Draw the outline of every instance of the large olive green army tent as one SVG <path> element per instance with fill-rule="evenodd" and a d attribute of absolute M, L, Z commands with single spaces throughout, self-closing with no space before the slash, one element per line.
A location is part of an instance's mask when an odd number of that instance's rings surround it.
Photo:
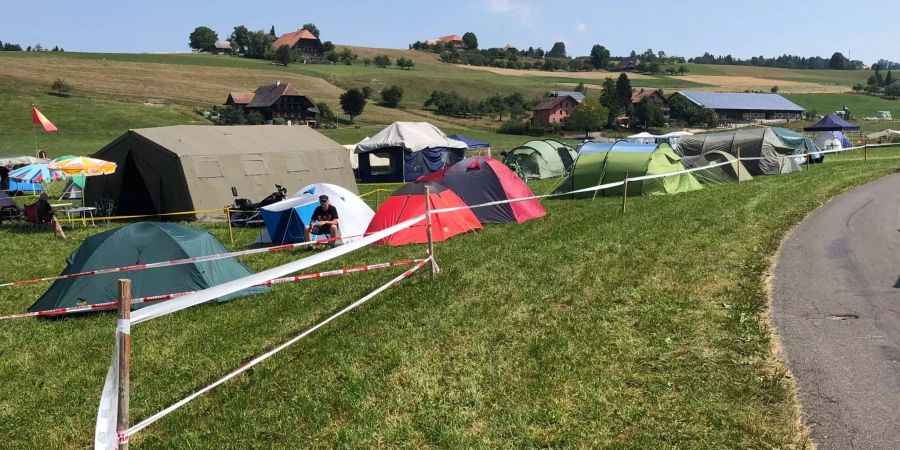
<path fill-rule="evenodd" d="M 739 148 L 742 162 L 752 176 L 797 172 L 801 169 L 799 165 L 806 154 L 818 151 L 812 141 L 799 133 L 782 128 L 768 128 L 751 128 L 719 133 L 701 134 L 683 137 L 678 140 L 678 152 L 684 156 L 695 156 L 714 151 L 722 151 L 736 156 Z"/>
<path fill-rule="evenodd" d="M 572 172 L 557 189 L 556 193 L 564 193 L 589 187 L 625 180 L 626 174 L 629 178 L 678 172 L 684 170 L 680 158 L 668 144 L 640 144 L 623 141 L 612 143 L 601 143 L 591 142 L 581 146 Z M 702 189 L 700 184 L 689 172 L 676 175 L 628 183 L 628 195 L 654 195 L 671 194 Z M 596 195 L 621 195 L 624 190 L 622 186 L 601 191 Z M 584 197 L 594 196 L 592 192 L 577 195 Z"/>
<path fill-rule="evenodd" d="M 573 165 L 577 155 L 574 149 L 554 140 L 532 140 L 508 152 L 504 160 L 505 165 L 518 165 L 522 172 L 529 178 L 539 179 L 557 177 L 566 175 Z"/>
<path fill-rule="evenodd" d="M 62 275 L 88 271 L 225 253 L 225 247 L 209 233 L 200 229 L 169 223 L 138 222 L 94 235 L 86 239 L 79 248 L 66 259 L 67 265 Z M 238 260 L 231 258 L 197 263 L 130 271 L 126 277 L 132 280 L 132 294 L 133 298 L 197 291 L 250 275 L 251 271 Z M 117 295 L 117 279 L 124 278 L 120 272 L 57 280 L 28 310 L 33 312 L 74 306 L 82 304 L 96 304 L 115 300 Z M 265 292 L 269 289 L 263 287 L 244 290 L 217 300 L 222 301 L 253 293 Z M 147 304 L 135 304 L 136 309 Z"/>
<path fill-rule="evenodd" d="M 102 199 L 113 201 L 116 215 L 148 215 L 199 210 L 221 210 L 233 201 L 231 188 L 235 187 L 241 197 L 259 201 L 274 191 L 276 184 L 282 185 L 290 192 L 295 192 L 304 186 L 315 183 L 329 183 L 338 185 L 355 193 L 357 189 L 347 152 L 341 145 L 306 126 L 263 125 L 243 126 L 178 125 L 174 126 L 130 130 L 91 156 L 119 164 L 115 174 L 88 178 L 85 190 L 85 203 L 91 205 Z M 210 218 L 205 214 L 196 214 L 199 219 Z M 175 216 L 183 220 L 187 216 Z"/>
<path fill-rule="evenodd" d="M 691 172 L 698 180 L 704 183 L 729 183 L 741 181 L 749 181 L 753 178 L 741 162 L 737 161 L 736 157 L 721 151 L 713 151 L 700 155 L 682 157 L 682 163 L 684 167 L 690 169 L 704 167 L 708 169 Z"/>

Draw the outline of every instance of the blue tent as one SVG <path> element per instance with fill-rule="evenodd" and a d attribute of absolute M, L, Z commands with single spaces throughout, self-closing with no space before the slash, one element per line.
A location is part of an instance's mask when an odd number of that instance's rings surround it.
<path fill-rule="evenodd" d="M 261 208 L 261 215 L 265 223 L 266 229 L 265 233 L 258 242 L 262 243 L 271 242 L 282 244 L 301 242 L 305 240 L 305 228 L 310 222 L 314 210 L 319 204 L 319 196 L 323 194 L 328 195 L 330 202 L 338 211 L 340 235 L 346 239 L 360 236 L 365 232 L 368 225 L 374 215 L 374 211 L 360 198 L 350 191 L 339 186 L 325 183 L 320 183 L 306 186 L 294 196 L 280 202 Z"/>
<path fill-rule="evenodd" d="M 464 142 L 468 147 L 469 149 L 482 148 L 490 148 L 490 144 L 486 142 L 477 140 L 473 138 L 460 134 L 453 134 L 448 136 L 451 140 L 452 139 Z"/>
<path fill-rule="evenodd" d="M 815 124 L 804 128 L 804 131 L 833 131 L 854 130 L 858 130 L 860 129 L 859 125 L 852 124 L 836 114 L 829 114 Z"/>

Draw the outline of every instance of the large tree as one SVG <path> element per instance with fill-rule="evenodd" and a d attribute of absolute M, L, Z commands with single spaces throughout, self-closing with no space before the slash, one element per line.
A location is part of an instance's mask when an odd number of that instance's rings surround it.
<path fill-rule="evenodd" d="M 606 68 L 610 60 L 610 53 L 608 49 L 601 45 L 595 44 L 592 48 L 590 54 L 590 61 L 594 68 L 598 69 L 602 69 Z"/>
<path fill-rule="evenodd" d="M 848 69 L 850 65 L 848 60 L 843 54 L 839 52 L 835 52 L 832 56 L 829 63 L 829 68 L 836 70 L 844 70 Z"/>
<path fill-rule="evenodd" d="M 275 38 L 263 30 L 259 30 L 254 32 L 249 33 L 245 56 L 260 59 L 266 59 L 271 58 L 274 54 L 273 42 L 275 41 Z"/>
<path fill-rule="evenodd" d="M 305 29 L 311 33 L 318 38 L 320 37 L 320 31 L 314 23 L 306 23 L 308 24 L 304 24 L 302 28 Z"/>
<path fill-rule="evenodd" d="M 378 67 L 383 68 L 389 66 L 393 63 L 392 62 L 389 56 L 385 55 L 376 55 L 373 59 L 374 64 Z"/>
<path fill-rule="evenodd" d="M 619 112 L 631 117 L 633 110 L 633 106 L 631 102 L 632 88 L 630 81 L 626 73 L 621 73 L 616 82 L 616 98 L 619 108 Z"/>
<path fill-rule="evenodd" d="M 229 38 L 233 49 L 237 52 L 242 54 L 246 53 L 247 47 L 249 43 L 249 38 L 250 32 L 245 26 L 242 25 L 234 27 L 234 28 L 232 33 Z"/>
<path fill-rule="evenodd" d="M 218 39 L 217 33 L 209 27 L 199 26 L 189 35 L 189 48 L 200 51 L 210 51 L 215 47 L 215 43 Z"/>
<path fill-rule="evenodd" d="M 288 66 L 293 60 L 293 56 L 290 45 L 284 44 L 276 49 L 274 57 L 275 61 L 276 61 L 284 66 Z"/>
<path fill-rule="evenodd" d="M 608 111 L 608 123 L 611 127 L 615 122 L 615 118 L 620 107 L 616 93 L 616 82 L 610 78 L 606 78 L 603 83 L 602 86 L 600 101 L 602 105 L 606 107 Z"/>
<path fill-rule="evenodd" d="M 275 29 L 273 24 L 270 29 L 269 34 L 274 37 L 276 36 L 276 34 Z"/>
<path fill-rule="evenodd" d="M 566 58 L 567 56 L 565 44 L 564 42 L 556 42 L 551 49 L 546 55 L 547 57 L 556 58 Z"/>
<path fill-rule="evenodd" d="M 478 49 L 478 43 L 477 36 L 472 32 L 467 32 L 463 34 L 462 39 L 467 50 L 474 50 Z"/>
<path fill-rule="evenodd" d="M 574 131 L 584 131 L 587 138 L 589 132 L 602 129 L 610 111 L 596 100 L 588 98 L 584 100 L 576 107 L 571 116 L 568 117 L 565 122 L 566 127 Z"/>
<path fill-rule="evenodd" d="M 350 122 L 352 123 L 355 117 L 362 114 L 367 100 L 363 93 L 359 89 L 353 88 L 340 95 L 340 106 L 344 113 L 350 116 Z"/>
<path fill-rule="evenodd" d="M 631 129 L 640 129 L 645 130 L 651 127 L 663 126 L 665 120 L 663 112 L 659 105 L 650 98 L 645 96 L 635 107 L 633 117 L 630 122 Z"/>

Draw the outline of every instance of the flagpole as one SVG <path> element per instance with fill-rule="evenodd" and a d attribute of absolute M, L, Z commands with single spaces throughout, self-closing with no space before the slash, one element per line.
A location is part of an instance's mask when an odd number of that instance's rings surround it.
<path fill-rule="evenodd" d="M 34 144 L 35 153 L 35 157 L 39 157 L 38 152 L 37 144 L 37 140 L 36 135 L 37 137 L 36 128 L 36 124 L 34 123 L 34 119 L 31 121 L 33 122 Z M 32 116 L 34 116 L 34 110 L 35 106 L 36 105 L 32 104 Z"/>

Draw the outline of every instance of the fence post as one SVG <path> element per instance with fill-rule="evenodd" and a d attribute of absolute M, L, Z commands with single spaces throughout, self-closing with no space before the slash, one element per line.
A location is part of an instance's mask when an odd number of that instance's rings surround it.
<path fill-rule="evenodd" d="M 867 138 L 864 138 L 864 162 L 867 162 L 868 148 L 867 142 Z"/>
<path fill-rule="evenodd" d="M 737 148 L 736 146 L 737 163 L 735 169 L 736 170 L 737 184 L 740 185 L 741 183 L 740 169 L 742 165 L 741 160 L 741 151 L 739 145 Z"/>
<path fill-rule="evenodd" d="M 131 292 L 131 279 L 118 279 L 118 310 L 117 339 L 119 347 L 118 396 L 117 427 L 118 450 L 128 450 L 128 439 L 127 432 L 129 425 L 129 398 L 131 342 L 130 332 Z"/>
<path fill-rule="evenodd" d="M 433 281 L 436 271 L 436 264 L 434 259 L 434 255 L 432 233 L 432 225 L 430 208 L 430 188 L 425 185 L 425 211 L 427 246 L 428 257 L 430 258 L 430 276 Z"/>
<path fill-rule="evenodd" d="M 234 238 L 232 225 L 231 218 L 230 206 L 226 206 L 225 209 L 226 216 L 230 241 L 233 246 L 234 243 Z"/>
<path fill-rule="evenodd" d="M 809 172 L 810 168 L 811 160 L 812 156 L 811 152 L 807 151 L 806 168 L 807 172 Z"/>
<path fill-rule="evenodd" d="M 628 175 L 630 174 L 626 170 L 625 175 L 623 187 L 622 208 L 622 213 L 626 212 L 627 199 L 628 179 Z"/>

